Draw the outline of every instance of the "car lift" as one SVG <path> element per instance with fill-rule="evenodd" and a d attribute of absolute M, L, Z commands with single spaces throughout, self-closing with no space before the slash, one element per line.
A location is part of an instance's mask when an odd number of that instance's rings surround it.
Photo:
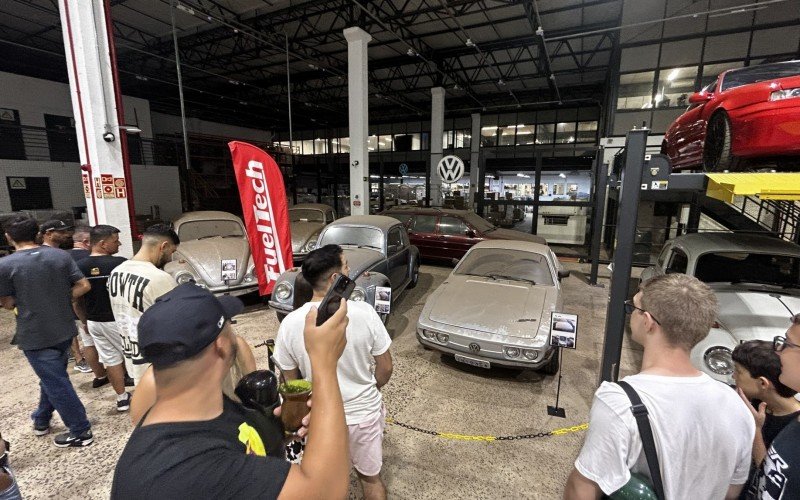
<path fill-rule="evenodd" d="M 632 129 L 628 134 L 625 149 L 614 161 L 619 170 L 618 179 L 612 176 L 609 182 L 610 195 L 618 189 L 618 203 L 615 245 L 613 256 L 609 303 L 607 308 L 605 336 L 601 366 L 600 381 L 617 381 L 626 317 L 624 310 L 624 301 L 628 299 L 639 203 L 644 191 L 653 200 L 691 202 L 687 228 L 690 233 L 696 231 L 699 225 L 701 208 L 699 201 L 706 195 L 729 203 L 736 195 L 758 195 L 762 199 L 785 200 L 800 200 L 800 173 L 685 173 L 673 174 L 669 160 L 665 155 L 656 154 L 650 155 L 645 152 L 649 129 Z M 592 219 L 591 272 L 589 284 L 596 285 L 603 214 L 603 193 L 607 183 L 605 176 L 606 168 L 598 168 L 595 188 L 596 196 Z"/>

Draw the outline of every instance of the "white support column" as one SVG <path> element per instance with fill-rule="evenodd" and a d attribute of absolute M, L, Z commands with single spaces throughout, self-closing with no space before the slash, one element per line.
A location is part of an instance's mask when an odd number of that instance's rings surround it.
<path fill-rule="evenodd" d="M 372 36 L 359 27 L 352 27 L 344 30 L 344 35 L 348 43 L 348 78 L 349 112 L 350 164 L 350 203 L 351 215 L 364 215 L 369 213 L 369 155 L 367 143 L 368 137 L 368 43 L 372 40 Z"/>
<path fill-rule="evenodd" d="M 442 87 L 435 87 L 431 89 L 432 96 L 431 111 L 431 160 L 430 191 L 429 195 L 431 206 L 442 206 L 443 202 L 442 189 L 441 190 L 442 181 L 437 168 L 438 162 L 443 158 L 443 135 L 445 100 L 445 89 Z"/>
<path fill-rule="evenodd" d="M 119 127 L 104 7 L 104 1 L 58 0 L 59 5 L 71 94 L 80 154 L 88 213 L 91 224 L 109 224 L 118 228 L 121 243 L 120 255 L 129 257 L 133 255 L 127 185 L 132 181 L 126 178 L 121 147 L 121 135 L 125 133 Z"/>
<path fill-rule="evenodd" d="M 480 160 L 481 121 L 481 117 L 480 113 L 473 113 L 471 116 L 471 132 L 470 149 L 471 153 L 470 160 L 470 184 L 468 198 L 466 201 L 467 207 L 473 207 L 474 203 L 474 195 L 478 191 Z"/>

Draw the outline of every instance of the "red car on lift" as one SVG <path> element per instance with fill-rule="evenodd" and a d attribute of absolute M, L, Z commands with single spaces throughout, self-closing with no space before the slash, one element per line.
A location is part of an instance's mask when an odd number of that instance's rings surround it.
<path fill-rule="evenodd" d="M 725 71 L 712 83 L 689 97 L 690 106 L 667 130 L 660 152 L 670 157 L 674 170 L 736 171 L 744 168 L 748 158 L 775 157 L 780 168 L 800 164 L 800 60 L 785 62 L 766 64 Z"/>

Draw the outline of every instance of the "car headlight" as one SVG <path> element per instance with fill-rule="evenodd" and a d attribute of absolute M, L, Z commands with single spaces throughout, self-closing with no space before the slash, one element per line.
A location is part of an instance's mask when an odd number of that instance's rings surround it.
<path fill-rule="evenodd" d="M 243 281 L 246 283 L 251 283 L 255 281 L 257 279 L 253 272 L 254 271 L 250 271 L 244 276 Z"/>
<path fill-rule="evenodd" d="M 537 359 L 538 355 L 538 351 L 529 349 L 523 349 L 522 353 L 525 358 L 532 361 Z"/>
<path fill-rule="evenodd" d="M 775 91 L 770 94 L 770 101 L 774 101 L 786 99 L 791 98 L 796 98 L 800 97 L 800 87 L 797 88 Z"/>
<path fill-rule="evenodd" d="M 356 286 L 351 294 L 350 299 L 350 300 L 357 301 L 365 301 L 366 299 L 366 291 L 362 287 Z"/>
<path fill-rule="evenodd" d="M 436 340 L 442 344 L 446 344 L 449 340 L 449 335 L 444 333 L 440 332 L 436 333 Z"/>
<path fill-rule="evenodd" d="M 421 333 L 423 338 L 427 339 L 428 340 L 434 340 L 435 336 L 434 332 L 427 330 L 422 329 Z"/>
<path fill-rule="evenodd" d="M 180 272 L 182 273 L 178 273 L 175 277 L 176 282 L 180 285 L 191 282 L 196 281 L 195 277 L 190 273 L 188 272 Z"/>
<path fill-rule="evenodd" d="M 284 302 L 288 300 L 291 297 L 293 289 L 291 285 L 285 282 L 282 282 L 274 287 L 273 294 L 279 301 Z"/>
<path fill-rule="evenodd" d="M 316 239 L 313 239 L 309 241 L 302 247 L 301 251 L 304 252 L 308 252 L 312 251 L 317 248 L 317 243 Z"/>
<path fill-rule="evenodd" d="M 714 373 L 720 375 L 732 375 L 734 368 L 734 364 L 732 358 L 732 351 L 726 347 L 718 346 L 707 350 L 704 355 L 704 361 L 707 367 Z"/>
<path fill-rule="evenodd" d="M 519 349 L 515 347 L 504 347 L 503 349 L 505 356 L 511 358 L 515 358 L 519 357 L 520 353 L 520 349 Z"/>

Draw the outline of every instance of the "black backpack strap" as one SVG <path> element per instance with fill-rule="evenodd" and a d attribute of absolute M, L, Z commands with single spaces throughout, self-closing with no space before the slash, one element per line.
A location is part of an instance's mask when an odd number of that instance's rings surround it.
<path fill-rule="evenodd" d="M 624 390 L 632 404 L 631 410 L 636 420 L 641 439 L 643 443 L 643 447 L 651 478 L 656 495 L 659 500 L 665 500 L 663 485 L 658 457 L 653 434 L 648 415 L 648 411 L 638 394 L 631 385 L 623 381 L 618 381 L 617 384 Z"/>

